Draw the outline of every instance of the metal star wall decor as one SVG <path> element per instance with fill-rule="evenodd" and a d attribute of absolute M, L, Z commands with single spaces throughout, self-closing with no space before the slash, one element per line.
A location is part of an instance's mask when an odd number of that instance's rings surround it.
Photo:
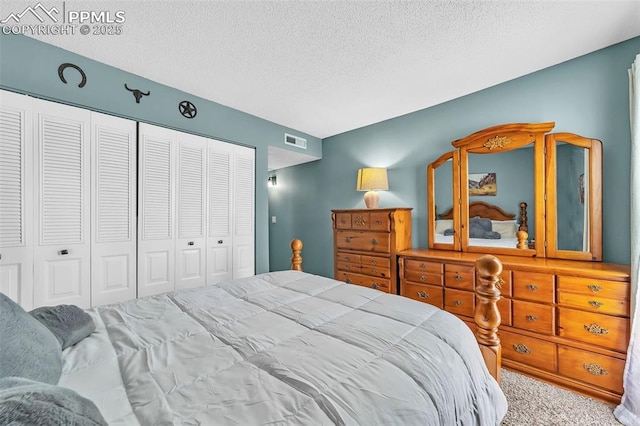
<path fill-rule="evenodd" d="M 190 102 L 185 100 L 186 101 L 181 101 L 179 104 L 179 110 L 182 115 L 187 118 L 192 119 L 197 115 L 197 109 L 194 104 Z"/>

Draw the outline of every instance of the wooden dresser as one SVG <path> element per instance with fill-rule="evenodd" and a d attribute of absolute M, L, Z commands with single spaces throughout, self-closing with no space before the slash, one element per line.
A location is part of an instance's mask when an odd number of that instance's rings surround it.
<path fill-rule="evenodd" d="M 334 275 L 335 279 L 349 283 L 365 286 L 396 294 L 397 272 L 397 265 L 396 256 L 398 252 L 411 248 L 411 208 L 378 208 L 368 209 L 332 210 L 334 245 Z"/>
<path fill-rule="evenodd" d="M 498 304 L 502 319 L 499 334 L 502 345 L 502 364 L 506 367 L 608 402 L 618 403 L 623 392 L 622 379 L 630 333 L 629 307 L 630 293 L 630 266 L 603 263 L 500 255 L 504 267 L 501 286 L 502 298 Z M 455 314 L 475 330 L 473 318 L 475 277 L 474 262 L 481 254 L 442 250 L 419 249 L 402 251 L 399 256 L 400 294 L 424 302 L 432 304 Z"/>

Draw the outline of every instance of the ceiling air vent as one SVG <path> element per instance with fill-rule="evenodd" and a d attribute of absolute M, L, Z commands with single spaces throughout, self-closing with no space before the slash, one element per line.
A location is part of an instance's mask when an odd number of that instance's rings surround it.
<path fill-rule="evenodd" d="M 295 136 L 288 134 L 285 133 L 285 144 L 298 147 L 298 148 L 305 149 L 307 148 L 307 140 L 303 138 Z"/>

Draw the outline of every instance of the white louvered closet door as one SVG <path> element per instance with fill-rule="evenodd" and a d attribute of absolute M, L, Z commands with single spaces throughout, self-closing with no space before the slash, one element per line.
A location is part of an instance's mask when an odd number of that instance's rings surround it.
<path fill-rule="evenodd" d="M 32 127 L 31 117 L 32 101 L 29 97 L 0 90 L 0 291 L 28 310 L 33 309 L 33 180 Z"/>
<path fill-rule="evenodd" d="M 136 298 L 136 122 L 93 112 L 91 118 L 92 159 L 91 166 L 92 189 L 91 194 L 92 215 L 91 228 L 91 264 L 91 302 L 92 306 L 117 302 Z"/>
<path fill-rule="evenodd" d="M 231 182 L 234 151 L 234 145 L 215 140 L 210 140 L 208 146 L 208 178 L 209 183 L 208 190 L 208 223 L 207 250 L 207 286 L 226 280 L 233 279 L 232 266 L 232 188 Z"/>
<path fill-rule="evenodd" d="M 207 139 L 198 136 L 181 133 L 177 133 L 177 145 L 176 202 L 177 206 L 176 217 L 176 228 L 177 232 L 176 243 L 176 272 L 175 289 L 181 289 L 202 286 L 206 283 L 205 261 L 206 245 L 205 219 L 206 215 L 206 181 Z"/>
<path fill-rule="evenodd" d="M 255 275 L 255 234 L 254 230 L 255 218 L 255 150 L 250 148 L 235 146 L 234 154 L 233 186 L 234 190 L 233 221 L 234 230 L 233 237 L 233 279 Z"/>
<path fill-rule="evenodd" d="M 171 130 L 141 123 L 139 127 L 139 143 L 138 173 L 139 179 L 138 192 L 138 297 L 146 296 L 175 290 L 175 233 L 174 229 L 175 195 L 174 181 L 175 177 L 175 156 L 176 132 Z"/>
<path fill-rule="evenodd" d="M 85 308 L 90 307 L 90 177 L 89 173 L 90 145 L 89 141 L 90 112 L 82 109 L 34 99 L 34 125 L 36 169 L 36 244 L 34 258 L 34 306 L 72 304 Z"/>

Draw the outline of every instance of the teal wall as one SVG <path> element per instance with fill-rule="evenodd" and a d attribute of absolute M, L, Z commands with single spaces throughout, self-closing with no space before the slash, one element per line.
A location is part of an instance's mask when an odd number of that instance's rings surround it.
<path fill-rule="evenodd" d="M 306 137 L 308 144 L 307 154 L 318 157 L 322 157 L 322 144 L 319 139 L 303 133 L 181 91 L 30 38 L 19 35 L 5 35 L 0 32 L 0 88 L 123 117 L 231 142 L 256 148 L 256 272 L 266 272 L 269 268 L 269 241 L 267 179 L 267 146 L 273 145 L 283 149 L 289 149 L 284 144 L 284 132 Z M 87 84 L 79 89 L 80 76 L 75 70 L 68 68 L 64 74 L 68 84 L 64 84 L 58 77 L 58 65 L 68 62 L 78 65 L 87 74 Z M 198 109 L 196 117 L 192 119 L 185 118 L 178 112 L 178 103 L 184 100 L 190 100 Z M 152 92 L 137 104 L 132 94 L 124 88 L 125 82 L 128 87 Z"/>
<path fill-rule="evenodd" d="M 330 209 L 363 207 L 362 194 L 355 190 L 356 172 L 361 166 L 389 167 L 389 191 L 381 192 L 381 207 L 406 206 L 413 208 L 413 247 L 427 247 L 426 212 L 426 165 L 451 148 L 450 142 L 486 127 L 509 122 L 556 122 L 555 132 L 571 132 L 602 140 L 604 156 L 604 261 L 629 264 L 630 260 L 629 216 L 630 196 L 629 186 L 630 170 L 629 158 L 630 148 L 628 77 L 627 71 L 640 50 L 640 36 L 625 42 L 440 105 L 328 138 L 323 141 L 323 158 L 319 161 L 284 169 L 278 173 L 278 187 L 269 194 L 271 214 L 278 214 L 278 223 L 271 225 L 271 268 L 275 270 L 288 267 L 289 254 L 287 244 L 292 237 L 301 238 L 305 243 L 303 265 L 306 271 L 328 276 L 333 274 L 331 218 Z M 471 63 L 467 72 L 474 73 Z"/>

